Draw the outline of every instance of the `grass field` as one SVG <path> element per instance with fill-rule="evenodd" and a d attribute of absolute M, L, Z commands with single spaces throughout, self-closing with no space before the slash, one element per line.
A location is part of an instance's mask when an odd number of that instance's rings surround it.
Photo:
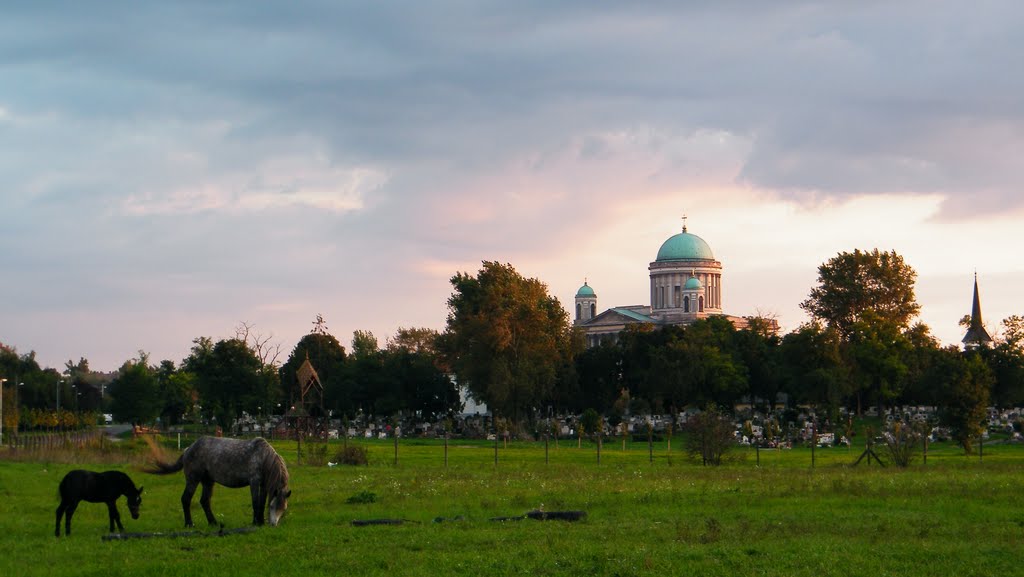
<path fill-rule="evenodd" d="M 657 444 L 652 464 L 645 444 L 605 444 L 599 466 L 594 446 L 563 442 L 546 455 L 542 444 L 516 444 L 500 448 L 495 466 L 493 444 L 452 442 L 447 468 L 441 443 L 402 441 L 396 466 L 392 443 L 369 443 L 370 465 L 365 467 L 317 467 L 297 465 L 295 442 L 274 443 L 289 464 L 294 494 L 282 525 L 238 535 L 102 541 L 107 531 L 106 507 L 84 502 L 75 514 L 72 537 L 53 537 L 58 482 L 71 468 L 122 469 L 145 488 L 141 519 L 131 520 L 122 499 L 119 503 L 127 532 L 180 532 L 182 476 L 154 477 L 137 471 L 142 452 L 78 456 L 56 455 L 40 461 L 10 460 L 10 453 L 0 453 L 0 575 L 141 575 L 388 575 L 900 575 L 1024 575 L 1024 446 L 987 446 L 985 458 L 965 457 L 954 447 L 934 446 L 927 461 L 905 469 L 851 466 L 859 449 L 816 450 L 813 470 L 808 449 L 762 451 L 758 467 L 753 450 L 719 468 L 704 468 Z M 248 490 L 216 489 L 213 510 L 227 528 L 247 526 L 251 518 Z M 520 515 L 534 509 L 587 511 L 586 519 L 577 523 L 531 520 L 495 522 L 492 517 Z M 354 527 L 353 519 L 398 518 L 409 521 L 399 526 Z M 354 495 L 373 502 L 349 504 Z M 197 501 L 193 512 L 203 518 Z"/>

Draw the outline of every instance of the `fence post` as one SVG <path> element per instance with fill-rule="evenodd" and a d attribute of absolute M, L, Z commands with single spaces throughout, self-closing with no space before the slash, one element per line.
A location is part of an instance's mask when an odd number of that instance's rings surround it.
<path fill-rule="evenodd" d="M 923 436 L 923 465 L 927 464 L 928 440 L 928 434 L 927 430 Z"/>
<path fill-rule="evenodd" d="M 649 463 L 653 464 L 653 442 L 652 435 L 653 433 L 652 428 L 652 424 L 649 420 L 647 424 L 648 439 L 649 459 Z"/>
<path fill-rule="evenodd" d="M 817 438 L 816 423 L 816 418 L 812 424 L 811 450 L 811 467 L 814 468 L 815 464 L 815 450 Z"/>
<path fill-rule="evenodd" d="M 549 464 L 549 444 L 550 430 L 550 426 L 548 426 L 545 435 L 544 439 L 545 457 L 545 465 Z"/>

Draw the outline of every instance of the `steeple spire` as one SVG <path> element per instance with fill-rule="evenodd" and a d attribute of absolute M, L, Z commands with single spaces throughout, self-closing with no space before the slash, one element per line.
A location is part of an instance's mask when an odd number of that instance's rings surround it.
<path fill-rule="evenodd" d="M 682 232 L 686 233 L 687 231 L 687 227 L 686 222 L 688 217 L 685 213 L 682 217 L 683 223 Z"/>
<path fill-rule="evenodd" d="M 993 341 L 991 337 L 983 326 L 980 301 L 977 278 L 977 274 L 975 271 L 973 300 L 971 318 L 970 324 L 967 332 L 962 341 L 966 347 L 977 347 L 990 344 Z"/>

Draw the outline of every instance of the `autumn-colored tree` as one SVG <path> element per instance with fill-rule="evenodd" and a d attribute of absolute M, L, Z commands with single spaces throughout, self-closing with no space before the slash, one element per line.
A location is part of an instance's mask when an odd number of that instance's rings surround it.
<path fill-rule="evenodd" d="M 450 279 L 455 291 L 448 300 L 449 312 L 444 340 L 444 352 L 460 383 L 465 385 L 476 398 L 484 401 L 490 409 L 518 420 L 551 397 L 560 371 L 572 349 L 571 331 L 568 316 L 558 299 L 549 295 L 546 285 L 537 279 L 522 277 L 511 265 L 485 261 L 476 276 L 461 272 Z"/>

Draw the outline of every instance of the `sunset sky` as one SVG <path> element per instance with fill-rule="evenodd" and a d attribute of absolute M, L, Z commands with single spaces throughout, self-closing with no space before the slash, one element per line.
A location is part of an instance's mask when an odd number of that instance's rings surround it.
<path fill-rule="evenodd" d="M 818 266 L 842 250 L 895 249 L 917 272 L 921 318 L 944 344 L 959 343 L 977 270 L 986 324 L 993 333 L 1008 315 L 1021 314 L 1024 156 L 1024 5 L 1011 1 L 829 2 L 537 2 L 245 2 L 26 2 L 4 7 L 0 31 L 0 341 L 55 368 L 84 356 L 95 370 L 113 370 L 143 350 L 155 361 L 184 359 L 195 337 L 228 338 L 242 321 L 281 345 L 285 357 L 320 313 L 346 348 L 355 329 L 372 331 L 382 344 L 400 327 L 444 328 L 452 274 L 477 271 L 483 259 L 510 263 L 523 275 L 542 279 L 567 308 L 585 277 L 597 293 L 599 308 L 649 303 L 648 265 L 687 215 L 689 232 L 702 236 L 723 264 L 723 304 L 727 314 L 775 314 L 786 332 L 807 319 L 798 306 L 815 284 Z"/>

